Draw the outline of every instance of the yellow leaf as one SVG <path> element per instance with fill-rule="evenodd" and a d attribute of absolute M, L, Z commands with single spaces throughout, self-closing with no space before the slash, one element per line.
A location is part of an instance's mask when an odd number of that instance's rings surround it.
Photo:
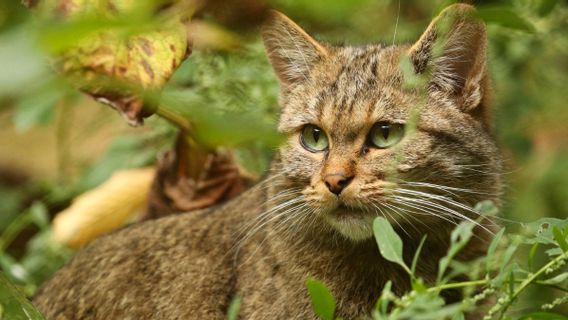
<path fill-rule="evenodd" d="M 53 221 L 53 231 L 55 240 L 72 248 L 79 248 L 99 236 L 122 226 L 134 218 L 139 211 L 145 206 L 155 172 L 154 167 L 120 171 L 114 174 L 103 184 L 77 197 L 73 202 L 71 206 L 58 214 Z"/>
<path fill-rule="evenodd" d="M 142 125 L 142 119 L 154 113 L 153 106 L 148 106 L 138 94 L 139 89 L 149 89 L 156 90 L 162 87 L 187 56 L 189 45 L 186 29 L 181 11 L 187 15 L 192 9 L 183 10 L 174 8 L 159 13 L 158 3 L 152 1 L 116 0 L 43 0 L 37 10 L 46 22 L 46 29 L 43 33 L 43 44 L 53 52 L 55 68 L 74 81 L 81 90 L 118 110 L 131 125 Z"/>

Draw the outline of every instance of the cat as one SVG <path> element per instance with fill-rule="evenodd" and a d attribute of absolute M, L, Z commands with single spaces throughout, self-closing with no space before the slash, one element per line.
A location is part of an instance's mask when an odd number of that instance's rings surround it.
<path fill-rule="evenodd" d="M 387 218 L 404 241 L 404 259 L 410 260 L 423 236 L 427 237 L 416 273 L 428 283 L 435 279 L 439 259 L 445 255 L 453 228 L 459 221 L 479 219 L 471 207 L 481 200 L 491 200 L 499 205 L 501 190 L 501 159 L 492 133 L 489 84 L 486 55 L 487 39 L 484 24 L 475 18 L 474 7 L 455 3 L 435 18 L 416 43 L 408 45 L 335 46 L 317 41 L 282 13 L 274 12 L 262 30 L 266 51 L 281 86 L 279 131 L 286 137 L 266 178 L 244 194 L 219 207 L 138 223 L 98 239 L 76 254 L 73 259 L 40 288 L 33 301 L 48 319 L 224 319 L 230 303 L 235 296 L 242 298 L 239 319 L 315 319 L 305 284 L 307 278 L 312 277 L 325 283 L 337 300 L 337 316 L 347 319 L 362 318 L 370 314 L 385 283 L 392 280 L 394 292 L 400 294 L 410 289 L 408 276 L 400 267 L 382 258 L 373 237 L 372 222 L 377 215 Z M 465 261 L 482 256 L 492 235 L 492 224 L 487 221 L 478 224 L 471 241 L 458 258 Z M 427 76 L 423 87 L 406 85 L 413 76 Z M 448 304 L 459 299 L 459 293 L 446 293 Z"/>

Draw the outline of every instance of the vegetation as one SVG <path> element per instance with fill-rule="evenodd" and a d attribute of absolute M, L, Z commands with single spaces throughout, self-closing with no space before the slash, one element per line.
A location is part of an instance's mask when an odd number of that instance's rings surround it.
<path fill-rule="evenodd" d="M 263 48 L 247 14 L 257 7 L 238 7 L 238 1 L 226 1 L 226 11 L 215 7 L 200 9 L 193 16 L 199 24 L 187 24 L 187 20 L 162 7 L 166 1 L 144 1 L 125 15 L 103 19 L 88 15 L 60 21 L 36 8 L 31 10 L 13 1 L 0 2 L 0 140 L 0 319 L 42 319 L 25 299 L 72 255 L 73 250 L 53 238 L 52 216 L 69 206 L 77 196 L 102 184 L 116 171 L 155 165 L 159 154 L 171 149 L 180 133 L 192 141 L 189 145 L 204 153 L 227 149 L 235 154 L 237 163 L 255 178 L 265 172 L 278 139 L 274 126 L 277 113 L 277 82 L 263 52 Z M 376 319 L 459 319 L 479 301 L 488 299 L 489 306 L 484 315 L 487 319 L 568 319 L 568 270 L 565 263 L 568 258 L 568 112 L 565 106 L 565 85 L 568 72 L 568 7 L 564 1 L 544 0 L 479 1 L 480 16 L 487 22 L 490 42 L 490 64 L 495 91 L 494 106 L 496 134 L 506 158 L 506 203 L 499 213 L 491 203 L 480 203 L 477 210 L 493 217 L 505 227 L 496 236 L 486 257 L 465 265 L 451 259 L 471 237 L 472 224 L 464 222 L 455 229 L 447 257 L 440 261 L 440 272 L 436 284 L 426 284 L 414 275 L 415 265 L 420 263 L 420 249 L 409 266 L 401 258 L 402 242 L 382 218 L 375 220 L 378 247 L 385 258 L 399 264 L 408 272 L 413 290 L 400 298 L 385 287 L 372 317 Z M 416 40 L 432 17 L 452 1 L 338 0 L 273 0 L 268 3 L 289 15 L 321 39 L 352 44 L 382 41 L 388 44 Z M 174 53 L 176 64 L 172 68 L 149 62 L 155 73 L 162 72 L 165 78 L 152 81 L 133 77 L 87 77 L 82 67 L 94 62 L 88 59 L 61 66 L 85 39 L 99 38 L 101 30 L 114 32 L 112 41 L 145 35 L 157 28 L 180 28 L 168 21 L 175 18 L 196 34 L 192 55 L 183 60 L 181 51 Z M 93 102 L 91 96 L 116 98 L 111 88 L 119 88 L 145 100 L 142 109 L 132 116 L 115 104 L 130 123 L 140 123 L 145 111 L 145 127 L 129 129 L 111 109 Z M 316 279 L 308 279 L 306 292 L 310 294 L 315 313 L 323 319 L 334 319 L 335 302 L 332 293 Z M 459 304 L 444 305 L 440 293 L 444 290 L 462 288 L 466 298 Z M 239 303 L 237 299 L 230 310 L 232 320 L 237 316 Z M 170 39 L 175 45 L 185 44 L 183 36 Z M 456 279 L 465 274 L 471 279 L 464 282 Z M 128 68 L 141 68 L 134 59 Z"/>

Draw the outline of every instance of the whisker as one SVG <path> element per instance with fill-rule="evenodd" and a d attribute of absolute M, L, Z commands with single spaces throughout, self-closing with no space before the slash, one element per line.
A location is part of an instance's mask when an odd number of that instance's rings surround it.
<path fill-rule="evenodd" d="M 412 198 L 401 196 L 393 196 L 397 199 L 406 200 L 415 203 L 422 204 L 426 206 L 435 208 L 454 216 L 461 218 L 462 220 L 466 220 L 480 227 L 489 233 L 494 235 L 494 233 L 486 227 L 480 223 L 461 213 L 457 211 L 442 205 L 441 204 L 423 199 Z"/>

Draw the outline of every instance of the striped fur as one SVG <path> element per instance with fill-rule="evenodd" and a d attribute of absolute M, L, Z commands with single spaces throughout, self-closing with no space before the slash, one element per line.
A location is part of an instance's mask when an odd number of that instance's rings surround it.
<path fill-rule="evenodd" d="M 410 262 L 421 238 L 427 236 L 416 273 L 429 284 L 436 278 L 439 259 L 446 254 L 451 231 L 457 222 L 479 218 L 472 208 L 479 200 L 489 199 L 499 203 L 501 188 L 499 155 L 489 126 L 488 87 L 485 63 L 485 33 L 483 25 L 471 18 L 472 7 L 456 5 L 442 12 L 416 44 L 395 46 L 338 47 L 317 42 L 289 19 L 276 12 L 263 31 L 267 52 L 282 85 L 280 131 L 289 138 L 279 151 L 267 178 L 249 191 L 220 207 L 139 223 L 97 240 L 79 253 L 38 290 L 34 302 L 48 319 L 224 319 L 231 301 L 237 295 L 242 298 L 239 319 L 315 319 L 305 285 L 306 277 L 313 277 L 326 283 L 337 301 L 337 316 L 346 319 L 368 318 L 386 281 L 391 281 L 395 293 L 400 294 L 410 289 L 409 277 L 399 266 L 381 258 L 371 231 L 372 220 L 379 215 L 387 217 L 403 240 L 405 261 Z M 406 134 L 397 145 L 386 149 L 372 148 L 367 142 L 370 128 L 379 121 L 406 124 Z M 477 258 L 485 251 L 493 228 L 490 221 L 482 220 L 475 229 L 475 236 L 457 258 L 464 261 Z M 308 152 L 300 143 L 300 132 L 306 124 L 317 125 L 326 132 L 330 143 L 328 152 Z M 323 182 L 328 175 L 338 173 L 354 177 L 337 197 Z M 408 86 L 409 79 L 426 74 L 426 82 L 419 86 Z M 448 303 L 460 299 L 460 292 L 448 291 L 443 293 Z M 410 68 L 401 66 L 401 61 L 410 62 Z"/>

